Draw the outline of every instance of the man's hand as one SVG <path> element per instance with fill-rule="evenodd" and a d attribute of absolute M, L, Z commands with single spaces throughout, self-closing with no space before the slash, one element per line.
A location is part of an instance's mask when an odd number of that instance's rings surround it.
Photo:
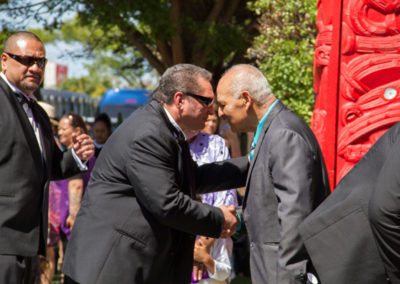
<path fill-rule="evenodd" d="M 85 134 L 76 135 L 72 134 L 73 148 L 75 152 L 75 153 L 82 161 L 86 161 L 90 159 L 94 154 L 94 151 L 95 147 L 92 140 L 89 135 Z"/>
<path fill-rule="evenodd" d="M 238 222 L 235 212 L 235 208 L 233 205 L 227 206 L 222 205 L 218 207 L 222 210 L 224 217 L 224 224 L 223 229 L 221 233 L 221 238 L 225 238 L 229 237 L 234 234 L 236 226 Z"/>

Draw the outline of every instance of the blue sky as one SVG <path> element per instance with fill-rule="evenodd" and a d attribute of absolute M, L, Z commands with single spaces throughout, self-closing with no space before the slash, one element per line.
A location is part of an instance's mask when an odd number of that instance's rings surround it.
<path fill-rule="evenodd" d="M 80 77 L 88 74 L 88 72 L 83 65 L 91 61 L 83 58 L 73 58 L 68 54 L 75 52 L 82 47 L 77 44 L 69 44 L 62 42 L 58 42 L 54 44 L 46 44 L 46 48 L 47 58 L 51 61 L 64 65 L 68 65 L 68 78 Z"/>
<path fill-rule="evenodd" d="M 49 60 L 54 62 L 68 66 L 68 77 L 71 78 L 76 77 L 80 77 L 88 74 L 87 70 L 85 69 L 84 64 L 90 62 L 90 61 L 83 58 L 75 58 L 68 55 L 82 48 L 77 44 L 68 44 L 63 42 L 59 42 L 55 44 L 46 44 L 46 55 Z M 26 29 L 33 28 L 42 28 L 42 25 L 33 19 L 16 18 L 12 18 L 7 15 L 5 11 L 0 11 L 0 18 L 2 18 L 3 22 L 10 22 L 11 26 L 14 24 L 19 24 L 23 23 L 27 24 Z M 74 12 L 69 12 L 71 13 L 67 13 L 63 16 L 63 20 L 67 20 L 75 16 Z M 42 0 L 26 0 L 20 4 L 36 3 Z"/>

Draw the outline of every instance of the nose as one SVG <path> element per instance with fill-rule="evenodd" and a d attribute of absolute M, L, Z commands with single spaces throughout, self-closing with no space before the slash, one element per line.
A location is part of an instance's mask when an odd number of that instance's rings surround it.
<path fill-rule="evenodd" d="M 31 72 L 33 74 L 40 75 L 43 71 L 43 69 L 39 67 L 39 66 L 36 62 L 31 66 L 29 68 L 29 72 Z"/>

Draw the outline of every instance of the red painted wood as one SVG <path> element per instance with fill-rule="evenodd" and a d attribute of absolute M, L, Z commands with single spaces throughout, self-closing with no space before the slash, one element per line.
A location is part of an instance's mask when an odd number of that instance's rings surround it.
<path fill-rule="evenodd" d="M 320 0 L 318 4 L 318 13 L 317 22 L 318 32 L 316 44 L 314 70 L 315 90 L 318 95 L 313 115 L 312 127 L 321 145 L 326 162 L 332 187 L 358 162 L 383 133 L 400 120 L 400 0 Z M 322 53 L 324 60 L 320 60 Z"/>

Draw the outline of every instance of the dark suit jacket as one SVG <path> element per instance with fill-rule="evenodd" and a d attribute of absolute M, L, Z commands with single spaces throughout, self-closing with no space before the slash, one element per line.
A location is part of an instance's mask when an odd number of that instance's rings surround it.
<path fill-rule="evenodd" d="M 39 245 L 41 254 L 45 254 L 47 234 L 48 182 L 50 178 L 60 178 L 74 174 L 79 171 L 70 151 L 64 155 L 58 148 L 55 143 L 49 120 L 44 110 L 38 106 L 38 111 L 35 115 L 35 120 L 40 126 L 43 140 L 44 156 L 43 161 L 38 143 L 31 125 L 25 113 L 16 96 L 2 78 L 0 78 L 0 201 L 0 254 L 6 254 L 26 256 L 38 255 Z"/>
<path fill-rule="evenodd" d="M 162 283 L 166 284 L 189 283 L 193 260 L 193 248 L 195 235 L 204 235 L 212 237 L 219 237 L 224 220 L 220 210 L 193 200 L 194 190 L 203 191 L 236 187 L 244 184 L 248 166 L 246 157 L 223 163 L 205 165 L 198 168 L 191 159 L 187 142 L 179 144 L 177 139 L 179 135 L 168 119 L 162 106 L 154 100 L 148 105 L 134 112 L 112 135 L 104 146 L 94 169 L 66 252 L 64 272 L 77 282 L 86 284 L 95 283 L 131 283 Z"/>
<path fill-rule="evenodd" d="M 377 185 L 376 181 L 387 171 L 383 166 L 397 157 L 400 150 L 400 124 L 395 124 L 385 135 L 381 137 L 363 158 L 340 182 L 333 193 L 305 220 L 300 229 L 305 244 L 323 284 L 351 283 L 356 284 L 368 284 L 387 283 L 385 269 L 378 252 L 377 245 L 372 233 L 369 219 L 368 205 L 374 190 L 379 191 L 382 187 L 386 187 L 384 181 Z M 398 172 L 400 168 L 391 168 L 388 173 Z"/>
<path fill-rule="evenodd" d="M 250 165 L 247 184 L 247 190 L 244 203 L 244 215 L 250 243 L 250 262 L 252 282 L 257 283 L 278 284 L 303 283 L 307 272 L 312 270 L 308 256 L 298 231 L 298 226 L 322 201 L 329 193 L 328 180 L 324 163 L 319 146 L 311 130 L 305 123 L 282 104 L 279 101 L 268 117 L 263 128 L 256 147 L 253 159 Z"/>
<path fill-rule="evenodd" d="M 369 218 L 371 223 L 371 227 L 377 244 L 378 251 L 382 259 L 387 274 L 392 284 L 400 284 L 400 143 L 394 143 L 392 147 L 387 149 L 388 155 L 380 171 L 374 184 L 374 189 L 369 204 Z M 398 136 L 392 138 L 395 140 L 400 140 Z M 396 132 L 391 135 L 397 135 L 400 133 Z"/>

